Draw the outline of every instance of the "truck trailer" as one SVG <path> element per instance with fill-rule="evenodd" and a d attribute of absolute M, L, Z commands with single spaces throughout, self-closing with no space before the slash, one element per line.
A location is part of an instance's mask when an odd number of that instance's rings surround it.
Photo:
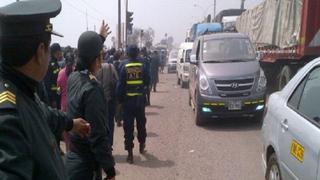
<path fill-rule="evenodd" d="M 254 8 L 246 11 L 237 19 L 236 26 L 238 32 L 248 35 L 253 43 L 254 43 L 261 66 L 264 70 L 268 80 L 268 87 L 273 90 L 281 90 L 300 68 L 315 58 L 320 56 L 320 0 L 266 0 Z"/>

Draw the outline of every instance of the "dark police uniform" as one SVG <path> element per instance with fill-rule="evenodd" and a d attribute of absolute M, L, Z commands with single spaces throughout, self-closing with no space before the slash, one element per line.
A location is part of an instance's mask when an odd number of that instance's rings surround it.
<path fill-rule="evenodd" d="M 142 55 L 142 58 L 144 63 L 146 67 L 146 69 L 148 72 L 149 78 L 151 82 L 151 58 L 147 52 L 147 51 L 145 48 L 144 51 Z M 146 92 L 146 105 L 151 105 L 150 100 L 151 92 L 152 88 L 150 87 L 151 83 L 149 83 L 149 87 Z"/>
<path fill-rule="evenodd" d="M 19 179 L 28 180 L 66 180 L 67 176 L 55 139 L 54 135 L 59 135 L 65 129 L 70 130 L 73 125 L 73 121 L 60 112 L 55 110 L 50 109 L 41 102 L 35 91 L 40 84 L 12 68 L 12 64 L 16 64 L 20 62 L 13 62 L 9 59 L 4 59 L 1 51 L 1 57 L 0 67 L 0 133 L 0 180 L 15 180 Z M 40 1 L 28 1 L 16 2 L 4 7 L 0 8 L 0 38 L 6 38 L 8 39 L 23 36 L 30 36 L 39 34 L 52 33 L 52 26 L 49 22 L 49 18 L 54 17 L 61 11 L 61 5 L 60 1 L 50 0 L 42 0 Z"/>
<path fill-rule="evenodd" d="M 143 60 L 135 59 L 128 59 L 130 60 L 125 60 L 121 66 L 121 69 L 119 78 L 119 82 L 117 86 L 117 91 L 119 98 L 119 100 L 123 102 L 124 114 L 124 121 L 123 123 L 125 143 L 125 149 L 129 151 L 133 149 L 134 145 L 133 143 L 134 137 L 134 120 L 136 119 L 137 122 L 138 138 L 140 144 L 145 144 L 146 140 L 147 133 L 146 133 L 145 102 L 146 98 L 145 97 L 149 84 L 149 72 L 147 67 Z"/>
<path fill-rule="evenodd" d="M 91 126 L 91 132 L 89 137 L 83 138 L 71 133 L 70 140 L 70 151 L 67 155 L 66 161 L 68 174 L 71 180 L 92 180 L 92 178 L 101 180 L 101 167 L 106 172 L 107 178 L 111 178 L 115 176 L 114 160 L 112 156 L 110 134 L 108 123 L 107 105 L 105 99 L 102 87 L 88 69 L 90 67 L 96 62 L 97 58 L 101 55 L 101 51 L 103 47 L 104 37 L 100 36 L 95 32 L 88 31 L 81 34 L 78 41 L 78 52 L 79 58 L 76 67 L 76 71 L 69 76 L 68 83 L 68 104 L 67 111 L 71 118 L 74 117 L 83 117 Z"/>
<path fill-rule="evenodd" d="M 60 71 L 60 67 L 58 63 L 58 61 L 55 57 L 51 57 L 49 63 L 49 65 L 47 73 L 45 78 L 44 81 L 47 92 L 48 97 L 49 99 L 49 103 L 48 105 L 52 106 L 54 102 L 56 105 L 57 106 L 53 108 L 60 108 L 60 95 L 59 88 L 57 84 L 57 81 L 58 75 Z"/>
<path fill-rule="evenodd" d="M 90 74 L 88 70 L 78 71 L 71 74 L 68 81 L 68 99 L 69 99 L 67 111 L 71 117 L 81 117 L 87 120 L 91 126 L 91 135 L 87 138 L 82 138 L 75 134 L 71 134 L 70 139 L 70 151 L 67 156 L 67 167 L 70 178 L 76 180 L 81 179 L 86 180 L 90 180 L 95 176 L 100 176 L 101 166 L 106 172 L 109 169 L 114 167 L 115 163 L 112 154 L 110 144 L 108 124 L 107 107 L 102 88 L 94 76 Z"/>
<path fill-rule="evenodd" d="M 65 170 L 55 138 L 60 135 L 63 131 L 72 129 L 73 121 L 60 112 L 56 110 L 49 109 L 45 104 L 41 102 L 35 91 L 38 83 L 33 80 L 1 63 L 0 80 L 0 130 L 1 134 L 0 139 L 0 180 L 22 179 L 32 180 L 63 180 L 68 178 Z"/>

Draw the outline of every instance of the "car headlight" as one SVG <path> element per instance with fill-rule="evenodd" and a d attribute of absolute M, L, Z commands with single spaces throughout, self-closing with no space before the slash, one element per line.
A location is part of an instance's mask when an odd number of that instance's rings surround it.
<path fill-rule="evenodd" d="M 199 81 L 200 91 L 202 94 L 211 94 L 211 91 L 209 83 L 207 77 L 204 75 L 206 74 L 200 73 Z"/>
<path fill-rule="evenodd" d="M 263 70 L 261 68 L 260 70 L 260 76 L 258 81 L 257 92 L 260 92 L 265 89 L 267 84 L 267 80 Z"/>

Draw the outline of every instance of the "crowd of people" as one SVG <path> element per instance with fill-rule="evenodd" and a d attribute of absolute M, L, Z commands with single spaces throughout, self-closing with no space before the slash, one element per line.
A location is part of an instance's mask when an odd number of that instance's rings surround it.
<path fill-rule="evenodd" d="M 156 92 L 161 66 L 160 56 L 157 51 L 151 52 L 145 48 L 139 49 L 135 44 L 127 46 L 126 51 L 113 49 L 105 51 L 103 44 L 110 33 L 108 25 L 103 22 L 99 33 L 88 31 L 82 33 L 78 40 L 77 48 L 67 47 L 63 48 L 57 43 L 51 44 L 51 35 L 60 35 L 53 31 L 49 19 L 58 15 L 61 10 L 61 4 L 59 0 L 47 1 L 27 1 L 15 2 L 0 9 L 0 133 L 0 175 L 1 179 L 44 179 L 97 180 L 102 179 L 102 169 L 106 175 L 106 179 L 115 179 L 116 173 L 112 152 L 114 128 L 115 124 L 119 127 L 123 126 L 124 134 L 124 148 L 128 152 L 127 163 L 134 163 L 133 155 L 134 125 L 136 120 L 140 154 L 145 153 L 147 132 L 146 123 L 145 107 L 151 104 L 150 99 L 151 91 Z M 66 141 L 66 151 L 60 149 L 60 140 Z M 39 8 L 29 8 L 35 6 Z M 61 160 L 63 155 L 65 160 Z"/>

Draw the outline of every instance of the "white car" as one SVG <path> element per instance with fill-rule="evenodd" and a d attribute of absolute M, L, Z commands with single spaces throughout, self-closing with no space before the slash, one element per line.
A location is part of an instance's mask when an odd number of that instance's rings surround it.
<path fill-rule="evenodd" d="M 273 180 L 320 180 L 320 93 L 320 58 L 311 62 L 301 69 L 285 87 L 282 91 L 272 94 L 269 99 L 266 110 L 266 114 L 264 120 L 262 129 L 263 143 L 263 152 L 262 156 L 264 169 L 266 174 L 266 179 Z"/>

